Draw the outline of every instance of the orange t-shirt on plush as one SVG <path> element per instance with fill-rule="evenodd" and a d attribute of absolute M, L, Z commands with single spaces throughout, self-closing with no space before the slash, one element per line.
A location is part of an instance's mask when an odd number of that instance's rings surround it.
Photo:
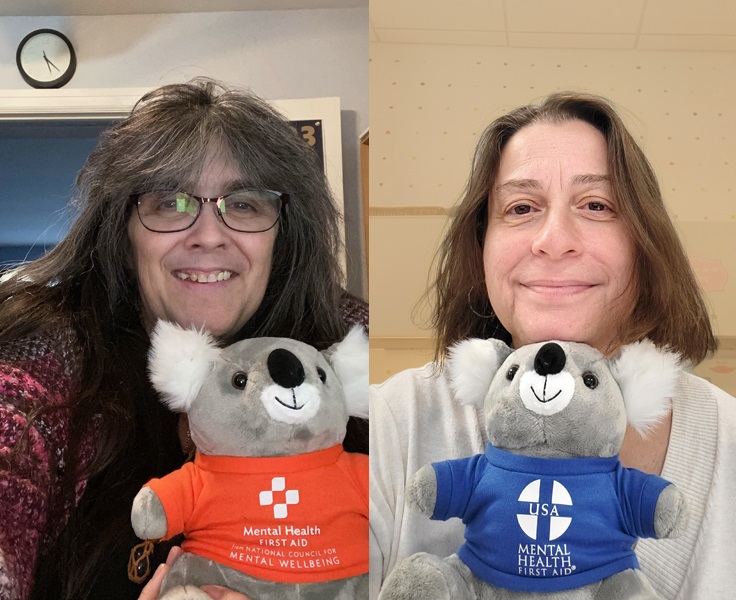
<path fill-rule="evenodd" d="M 345 452 L 341 445 L 297 456 L 256 458 L 196 455 L 195 460 L 161 479 L 155 479 L 146 484 L 157 494 L 166 511 L 168 526 L 166 539 L 183 532 L 186 538 L 181 548 L 261 579 L 293 583 L 303 583 L 332 580 L 368 573 L 368 455 Z"/>

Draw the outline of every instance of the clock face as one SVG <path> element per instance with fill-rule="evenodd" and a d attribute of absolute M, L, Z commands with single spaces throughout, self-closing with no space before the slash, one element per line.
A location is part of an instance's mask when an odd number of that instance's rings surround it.
<path fill-rule="evenodd" d="M 19 70 L 25 81 L 34 87 L 43 88 L 51 88 L 63 86 L 70 80 L 76 68 L 76 57 L 72 46 L 68 39 L 60 33 L 52 30 L 38 30 L 26 36 L 19 46 L 16 57 Z"/>

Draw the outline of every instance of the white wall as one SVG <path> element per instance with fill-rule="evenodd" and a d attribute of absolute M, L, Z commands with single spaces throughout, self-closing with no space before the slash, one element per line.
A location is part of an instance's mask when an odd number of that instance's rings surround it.
<path fill-rule="evenodd" d="M 368 8 L 142 15 L 55 17 L 0 17 L 0 89 L 18 89 L 27 87 L 15 67 L 15 51 L 21 39 L 32 30 L 45 27 L 57 28 L 68 36 L 77 50 L 78 65 L 76 73 L 66 88 L 156 87 L 163 84 L 179 82 L 201 75 L 248 87 L 263 97 L 277 99 L 338 96 L 341 102 L 348 287 L 351 292 L 364 297 L 366 275 L 363 271 L 362 210 L 359 164 L 359 136 L 368 126 Z"/>

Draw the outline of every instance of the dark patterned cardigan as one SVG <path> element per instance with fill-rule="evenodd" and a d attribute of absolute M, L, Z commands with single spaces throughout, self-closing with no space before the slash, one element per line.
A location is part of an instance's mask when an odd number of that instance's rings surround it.
<path fill-rule="evenodd" d="M 34 575 L 40 550 L 50 544 L 59 534 L 67 522 L 72 507 L 67 495 L 61 494 L 61 482 L 68 431 L 67 410 L 50 411 L 35 419 L 24 438 L 30 418 L 39 408 L 65 405 L 78 389 L 75 377 L 79 367 L 79 350 L 72 332 L 68 331 L 59 335 L 36 336 L 0 345 L 0 600 L 26 600 L 32 592 Z M 341 306 L 344 321 L 350 325 L 358 323 L 368 328 L 368 309 L 365 302 L 346 295 Z M 82 468 L 93 452 L 94 440 L 90 438 L 81 451 Z M 76 490 L 76 502 L 80 499 L 86 485 L 86 479 L 79 479 Z"/>

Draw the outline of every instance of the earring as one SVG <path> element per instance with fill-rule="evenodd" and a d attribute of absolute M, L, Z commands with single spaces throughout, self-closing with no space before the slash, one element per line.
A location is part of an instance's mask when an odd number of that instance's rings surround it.
<path fill-rule="evenodd" d="M 196 452 L 196 446 L 193 441 L 191 435 L 191 431 L 186 413 L 181 413 L 178 424 L 178 431 L 181 447 L 183 452 L 187 457 L 185 462 L 188 462 L 193 459 Z"/>
<path fill-rule="evenodd" d="M 471 296 L 473 292 L 475 286 L 473 285 L 470 289 L 468 293 L 467 298 L 468 304 L 471 312 L 480 318 L 485 319 L 491 319 L 496 317 L 491 308 L 491 314 L 487 315 L 483 315 L 477 312 L 473 306 L 473 304 L 471 300 Z"/>

